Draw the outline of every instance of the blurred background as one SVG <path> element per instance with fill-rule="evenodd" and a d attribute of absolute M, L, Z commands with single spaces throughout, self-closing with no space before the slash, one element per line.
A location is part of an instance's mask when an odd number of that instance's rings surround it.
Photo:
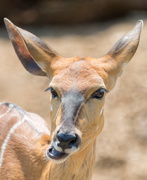
<path fill-rule="evenodd" d="M 118 79 L 116 86 L 112 92 L 107 95 L 104 112 L 105 116 L 105 125 L 103 130 L 97 139 L 97 155 L 93 180 L 147 180 L 147 32 L 147 0 L 70 0 L 1 0 L 0 3 L 0 101 L 4 102 L 12 102 L 22 107 L 28 111 L 37 113 L 48 121 L 49 115 L 49 100 L 48 93 L 43 91 L 48 87 L 48 80 L 43 77 L 36 77 L 28 73 L 22 66 L 17 57 L 9 40 L 3 21 L 4 16 L 8 18 L 17 25 L 35 34 L 44 40 L 58 52 L 66 57 L 79 56 L 83 57 L 86 56 L 99 57 L 107 53 L 117 40 L 134 27 L 135 23 L 140 19 L 144 19 L 144 26 L 139 47 L 135 55 L 132 60 L 126 68 L 122 77 Z"/>

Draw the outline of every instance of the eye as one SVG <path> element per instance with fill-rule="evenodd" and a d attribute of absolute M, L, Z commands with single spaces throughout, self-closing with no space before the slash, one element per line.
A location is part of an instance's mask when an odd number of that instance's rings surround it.
<path fill-rule="evenodd" d="M 57 98 L 56 97 L 58 98 L 59 97 L 56 91 L 52 88 L 51 89 L 51 93 L 53 98 Z"/>
<path fill-rule="evenodd" d="M 58 98 L 59 97 L 57 92 L 51 87 L 48 88 L 44 91 L 49 91 L 49 89 L 51 93 L 53 98 Z"/>
<path fill-rule="evenodd" d="M 95 98 L 101 100 L 103 97 L 105 92 L 107 92 L 109 91 L 104 88 L 101 88 L 97 90 L 91 95 L 91 98 Z"/>

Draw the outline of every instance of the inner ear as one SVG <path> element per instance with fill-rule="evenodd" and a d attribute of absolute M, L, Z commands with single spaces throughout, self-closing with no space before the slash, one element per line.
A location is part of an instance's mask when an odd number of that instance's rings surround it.
<path fill-rule="evenodd" d="M 135 53 L 139 44 L 141 32 L 142 31 L 143 21 L 141 20 L 139 21 L 138 21 L 135 27 L 118 41 L 107 54 L 103 57 L 99 59 L 99 65 L 103 68 L 105 73 L 106 73 L 107 79 L 107 86 L 108 90 L 114 89 L 113 88 L 114 86 L 118 77 L 122 75 L 124 69 L 131 59 Z"/>
<path fill-rule="evenodd" d="M 35 75 L 44 76 L 46 76 L 46 73 L 43 71 L 42 70 L 34 60 L 31 55 L 27 48 L 23 39 L 21 35 L 17 29 L 8 19 L 4 19 L 5 23 L 5 25 L 6 25 L 10 40 L 11 40 L 16 53 L 22 64 L 27 71 Z"/>
<path fill-rule="evenodd" d="M 46 43 L 41 40 L 36 36 L 29 32 L 17 27 L 7 19 L 5 18 L 4 20 L 7 28 L 10 39 L 11 40 L 16 53 L 18 56 L 21 62 L 25 68 L 26 70 L 35 75 L 46 76 L 46 74 L 50 74 L 51 72 L 51 65 L 52 61 L 60 57 L 57 53 L 49 47 Z"/>
<path fill-rule="evenodd" d="M 142 31 L 143 21 L 141 20 L 137 22 L 136 26 L 118 41 L 112 48 L 108 53 L 106 56 L 108 59 L 107 64 L 108 62 L 110 67 L 111 66 L 109 70 L 116 76 L 120 76 L 122 73 L 124 69 L 131 59 L 135 53 L 139 44 L 141 32 Z"/>
<path fill-rule="evenodd" d="M 133 30 L 130 31 L 117 42 L 108 53 L 107 55 L 108 55 L 118 63 L 118 65 L 126 66 L 126 65 L 131 59 L 135 53 L 137 49 L 139 42 L 142 29 L 143 23 L 142 19 L 141 21 L 140 19 L 136 24 L 136 25 Z"/>

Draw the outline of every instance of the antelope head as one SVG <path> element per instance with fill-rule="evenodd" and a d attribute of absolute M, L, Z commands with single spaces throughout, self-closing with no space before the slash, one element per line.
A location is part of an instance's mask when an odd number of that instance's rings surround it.
<path fill-rule="evenodd" d="M 11 40 L 13 44 L 15 51 L 26 70 L 35 75 L 46 76 L 49 78 L 49 88 L 47 89 L 50 93 L 50 102 L 51 106 L 50 111 L 51 145 L 47 152 L 47 156 L 54 162 L 59 163 L 64 162 L 71 154 L 82 152 L 86 147 L 91 145 L 91 143 L 95 141 L 96 136 L 101 132 L 104 122 L 103 111 L 105 96 L 114 86 L 118 77 L 121 75 L 124 68 L 133 56 L 138 46 L 142 27 L 142 20 L 138 21 L 134 29 L 129 32 L 118 41 L 106 55 L 100 58 L 96 58 L 86 57 L 82 58 L 78 57 L 70 58 L 65 58 L 59 55 L 44 42 L 34 35 L 14 25 L 7 19 L 4 20 Z"/>

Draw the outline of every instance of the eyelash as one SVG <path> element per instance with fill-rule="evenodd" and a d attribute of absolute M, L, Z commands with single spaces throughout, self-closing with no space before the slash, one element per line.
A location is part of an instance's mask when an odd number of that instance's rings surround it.
<path fill-rule="evenodd" d="M 52 95 L 53 98 L 58 98 L 59 97 L 57 92 L 51 87 L 50 87 L 46 89 L 45 92 L 48 91 L 50 91 Z"/>
<path fill-rule="evenodd" d="M 97 90 L 91 95 L 91 98 L 93 98 L 101 100 L 103 97 L 105 92 L 110 92 L 104 88 L 101 88 Z"/>

